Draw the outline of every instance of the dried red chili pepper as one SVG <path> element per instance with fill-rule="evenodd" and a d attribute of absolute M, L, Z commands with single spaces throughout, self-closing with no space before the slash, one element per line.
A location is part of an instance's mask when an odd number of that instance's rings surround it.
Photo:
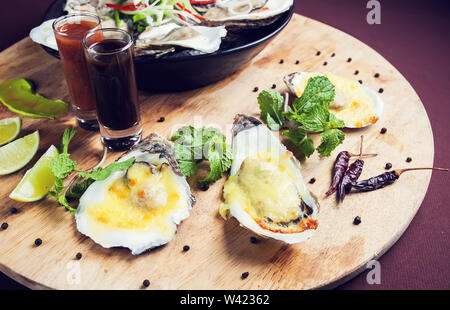
<path fill-rule="evenodd" d="M 350 153 L 346 151 L 342 151 L 337 156 L 334 164 L 334 168 L 332 181 L 331 185 L 329 189 L 326 193 L 326 196 L 333 194 L 336 190 L 344 175 L 348 167 L 349 162 L 350 158 Z"/>
<path fill-rule="evenodd" d="M 359 159 L 352 163 L 346 171 L 339 184 L 337 196 L 338 201 L 341 202 L 345 199 L 345 195 L 349 193 L 353 185 L 355 185 L 357 181 L 363 170 L 364 162 L 361 158 L 362 154 L 363 142 L 363 136 L 361 136 L 360 153 Z"/>
<path fill-rule="evenodd" d="M 361 139 L 360 154 L 354 154 L 347 151 L 343 151 L 339 153 L 335 161 L 334 165 L 332 182 L 328 191 L 326 192 L 326 196 L 333 194 L 337 189 L 343 178 L 348 168 L 349 161 L 351 157 L 357 156 L 361 157 L 366 156 L 377 156 L 377 154 L 362 154 L 362 141 Z"/>
<path fill-rule="evenodd" d="M 342 202 L 344 199 L 346 194 L 348 194 L 353 186 L 355 185 L 358 179 L 362 172 L 364 164 L 364 160 L 358 159 L 356 161 L 352 163 L 345 173 L 340 184 L 339 183 L 338 194 L 338 201 Z"/>
<path fill-rule="evenodd" d="M 353 189 L 354 188 L 359 191 L 364 192 L 377 190 L 383 188 L 388 185 L 392 184 L 399 178 L 401 174 L 407 171 L 416 170 L 429 170 L 448 171 L 448 169 L 440 168 L 409 168 L 407 169 L 402 169 L 390 171 L 368 179 L 360 181 L 353 185 Z"/>

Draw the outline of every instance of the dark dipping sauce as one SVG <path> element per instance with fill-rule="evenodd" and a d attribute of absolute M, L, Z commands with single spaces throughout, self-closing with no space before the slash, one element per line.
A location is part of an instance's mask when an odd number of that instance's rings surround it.
<path fill-rule="evenodd" d="M 140 121 L 138 102 L 138 97 L 135 76 L 132 49 L 126 47 L 127 43 L 121 40 L 115 39 L 105 39 L 91 45 L 89 49 L 95 52 L 95 56 L 91 53 L 87 60 L 87 64 L 90 75 L 93 88 L 97 112 L 98 121 L 106 128 L 112 130 L 124 130 L 137 125 Z"/>

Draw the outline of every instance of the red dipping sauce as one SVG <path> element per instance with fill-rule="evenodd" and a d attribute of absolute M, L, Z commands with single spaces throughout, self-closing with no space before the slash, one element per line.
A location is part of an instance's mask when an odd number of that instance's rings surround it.
<path fill-rule="evenodd" d="M 71 98 L 71 102 L 77 118 L 83 120 L 86 118 L 95 119 L 95 103 L 92 88 L 87 69 L 86 62 L 82 45 L 82 39 L 89 31 L 101 28 L 99 18 L 95 16 L 80 16 L 67 17 L 67 19 L 57 20 L 54 25 L 54 31 L 57 44 L 64 71 L 65 76 Z"/>

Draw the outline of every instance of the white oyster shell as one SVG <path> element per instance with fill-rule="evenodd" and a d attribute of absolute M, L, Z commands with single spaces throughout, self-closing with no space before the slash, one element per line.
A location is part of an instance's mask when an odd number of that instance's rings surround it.
<path fill-rule="evenodd" d="M 235 175 L 238 173 L 243 161 L 247 158 L 256 156 L 259 152 L 264 151 L 273 154 L 278 153 L 281 158 L 288 150 L 272 132 L 264 125 L 252 117 L 243 115 L 238 115 L 235 121 L 235 126 L 233 130 L 234 135 L 232 144 L 233 160 L 230 175 Z M 241 225 L 261 236 L 272 238 L 290 244 L 300 243 L 310 238 L 314 233 L 315 229 L 309 229 L 299 233 L 291 233 L 275 232 L 264 229 L 246 212 L 238 204 L 234 204 L 229 207 L 230 214 L 238 220 Z M 304 181 L 300 171 L 301 165 L 299 161 L 292 155 L 290 158 L 290 170 L 295 172 L 295 176 L 300 187 L 298 189 L 302 199 L 313 211 L 310 217 L 316 221 L 318 214 L 318 206 L 315 199 L 313 198 Z"/>
<path fill-rule="evenodd" d="M 96 181 L 87 189 L 80 199 L 79 205 L 75 216 L 77 228 L 81 233 L 89 237 L 97 243 L 106 248 L 117 247 L 126 247 L 130 249 L 133 255 L 137 255 L 147 250 L 170 242 L 175 236 L 176 228 L 184 219 L 188 218 L 190 210 L 195 202 L 195 198 L 191 195 L 190 188 L 186 180 L 185 176 L 181 174 L 174 158 L 173 149 L 171 143 L 158 135 L 153 133 L 119 159 L 119 161 L 124 161 L 132 157 L 136 157 L 136 162 L 146 162 L 156 166 L 166 162 L 171 167 L 173 172 L 177 175 L 177 182 L 185 189 L 184 193 L 180 192 L 181 197 L 185 198 L 184 208 L 175 210 L 170 217 L 170 227 L 173 228 L 174 234 L 169 236 L 160 234 L 151 229 L 143 231 L 126 229 L 102 230 L 95 229 L 92 224 L 86 211 L 87 206 L 104 200 L 106 187 L 112 181 L 125 176 L 126 171 L 115 172 L 103 181 Z"/>
<path fill-rule="evenodd" d="M 179 46 L 196 50 L 206 53 L 212 53 L 219 50 L 222 38 L 226 36 L 227 32 L 224 26 L 211 27 L 201 26 L 182 26 L 175 23 L 168 23 L 155 27 L 150 27 L 145 31 L 139 35 L 136 45 L 137 48 L 143 48 L 149 46 Z"/>
<path fill-rule="evenodd" d="M 239 0 L 223 0 L 220 2 L 224 2 L 224 8 L 221 7 L 220 3 L 216 3 L 216 7 L 209 9 L 204 16 L 208 21 L 215 22 L 221 22 L 245 20 L 259 20 L 274 17 L 288 10 L 293 4 L 293 0 L 269 0 L 265 2 L 260 0 L 256 0 L 250 1 L 251 4 L 250 11 L 243 9 L 243 13 L 240 14 L 238 9 L 234 9 L 230 10 L 229 7 L 234 7 L 238 8 L 239 4 Z M 232 2 L 236 2 L 235 6 Z"/>
<path fill-rule="evenodd" d="M 375 115 L 381 120 L 384 110 L 384 102 L 381 98 L 376 92 L 364 85 L 361 85 L 366 94 L 373 99 L 374 105 L 373 110 Z M 288 75 L 284 77 L 284 81 L 291 93 L 296 95 L 297 91 L 297 86 L 304 77 L 310 72 L 296 72 Z M 338 108 L 344 106 L 342 95 L 336 91 L 335 102 L 329 105 Z M 368 126 L 372 124 L 366 124 L 361 127 L 357 127 L 350 124 L 346 124 L 345 127 L 348 128 L 360 128 Z"/>
<path fill-rule="evenodd" d="M 34 28 L 31 30 L 29 35 L 32 40 L 37 43 L 48 47 L 53 49 L 58 50 L 58 49 L 57 45 L 52 26 L 55 19 L 51 19 L 44 22 L 39 26 Z"/>

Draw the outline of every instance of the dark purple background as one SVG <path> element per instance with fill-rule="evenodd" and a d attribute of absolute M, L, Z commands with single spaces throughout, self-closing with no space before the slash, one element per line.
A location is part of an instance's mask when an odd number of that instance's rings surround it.
<path fill-rule="evenodd" d="M 296 0 L 296 12 L 308 17 L 318 20 L 350 34 L 375 49 L 396 67 L 412 85 L 424 103 L 432 126 L 435 144 L 435 166 L 449 167 L 450 139 L 449 121 L 450 113 L 450 47 L 449 43 L 450 15 L 450 0 L 381 0 L 381 25 L 370 25 L 366 23 L 367 5 L 368 0 Z M 429 189 L 421 208 L 408 229 L 396 244 L 379 260 L 381 264 L 381 285 L 367 285 L 365 272 L 343 285 L 338 289 L 450 289 L 450 175 L 446 173 L 433 173 Z M 0 51 L 27 35 L 32 27 L 39 24 L 41 17 L 52 0 L 16 0 L 3 3 L 0 18 L 1 38 Z M 0 289 L 19 289 L 23 287 L 0 273 Z"/>

